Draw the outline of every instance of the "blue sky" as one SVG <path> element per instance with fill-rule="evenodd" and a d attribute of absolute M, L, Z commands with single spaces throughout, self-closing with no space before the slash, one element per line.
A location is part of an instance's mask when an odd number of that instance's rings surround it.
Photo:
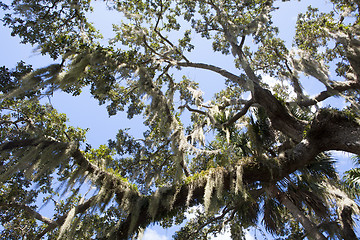
<path fill-rule="evenodd" d="M 119 115 L 109 118 L 106 111 L 105 106 L 99 106 L 96 100 L 93 99 L 88 92 L 84 91 L 79 97 L 73 97 L 64 93 L 55 93 L 53 98 L 51 98 L 51 102 L 58 111 L 66 113 L 70 121 L 70 125 L 91 129 L 87 135 L 88 142 L 95 147 L 106 143 L 108 139 L 115 138 L 118 128 L 132 128 L 131 133 L 140 134 L 138 126 L 142 119 L 129 120 L 124 116 Z M 32 64 L 35 68 L 45 66 L 51 63 L 50 59 L 33 51 L 34 47 L 27 45 L 20 45 L 18 37 L 10 37 L 10 30 L 0 25 L 0 66 L 4 65 L 10 68 L 14 67 L 18 61 L 23 60 L 28 64 Z M 294 27 L 297 17 L 297 12 L 304 12 L 309 4 L 321 8 L 332 9 L 332 5 L 328 0 L 326 4 L 321 1 L 313 1 L 307 0 L 299 2 L 297 1 L 292 1 L 284 3 L 277 1 L 280 8 L 275 15 L 273 20 L 280 30 L 280 37 L 287 41 L 287 45 L 291 47 L 293 37 L 295 33 Z M 212 53 L 210 44 L 202 44 L 199 39 L 200 46 L 188 57 L 199 62 L 212 62 L 230 70 L 234 70 L 232 57 L 215 57 Z M 106 11 L 102 1 L 95 1 L 95 12 L 91 17 L 97 27 L 102 29 L 106 41 L 111 35 L 111 24 L 115 22 L 120 23 L 120 19 L 117 15 L 109 14 Z M 198 80 L 204 88 L 205 98 L 210 99 L 212 96 L 211 92 L 216 92 L 223 83 L 222 79 L 210 73 L 203 71 L 198 71 L 186 70 L 185 74 L 190 78 Z M 162 240 L 170 240 L 175 228 L 163 230 L 159 227 L 155 226 L 147 230 L 144 237 L 145 240 L 157 239 Z M 322 86 L 310 78 L 304 77 L 304 87 L 309 95 L 317 93 Z M 344 157 L 341 153 L 336 153 L 341 160 L 338 164 L 339 168 L 343 170 L 348 169 L 351 162 L 347 156 Z M 215 239 L 221 239 L 225 240 L 230 239 L 227 233 Z M 336 101 L 337 106 L 342 106 L 343 102 Z M 254 239 L 249 234 L 248 239 Z M 332 101 L 328 103 L 334 103 L 334 99 Z"/>

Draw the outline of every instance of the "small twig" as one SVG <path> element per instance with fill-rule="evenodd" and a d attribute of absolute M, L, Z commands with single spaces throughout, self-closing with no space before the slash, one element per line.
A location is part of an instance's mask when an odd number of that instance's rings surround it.
<path fill-rule="evenodd" d="M 245 38 L 247 37 L 243 36 L 242 37 L 239 47 L 240 48 L 242 49 L 245 42 Z"/>
<path fill-rule="evenodd" d="M 196 232 L 191 234 L 190 236 L 198 233 L 199 232 L 205 227 L 211 223 L 216 221 L 225 217 L 227 213 L 228 213 L 232 210 L 234 209 L 232 208 L 226 208 L 226 206 L 222 212 L 222 214 L 216 217 L 211 218 L 211 219 L 199 226 Z"/>
<path fill-rule="evenodd" d="M 159 76 L 157 79 L 160 79 L 163 75 L 167 75 L 168 77 L 168 74 L 167 73 L 171 66 L 171 64 L 168 64 L 163 71 Z"/>
<path fill-rule="evenodd" d="M 183 59 L 187 62 L 190 62 L 184 55 L 172 42 L 162 35 L 160 31 L 158 30 L 158 26 L 162 18 L 163 8 L 162 3 L 161 6 L 161 11 L 158 15 L 158 17 L 157 21 L 155 25 L 154 31 L 160 38 L 171 46 L 177 53 L 181 55 Z"/>
<path fill-rule="evenodd" d="M 15 125 L 15 126 L 17 129 L 18 131 L 20 129 L 17 123 L 22 121 L 23 120 L 19 119 L 15 121 L 6 120 L 2 120 L 0 123 L 0 125 L 5 124 L 11 124 Z"/>
<path fill-rule="evenodd" d="M 204 111 L 202 111 L 198 109 L 194 109 L 188 106 L 188 104 L 184 104 L 186 105 L 179 106 L 179 108 L 183 108 L 185 107 L 188 111 L 198 113 L 202 115 L 207 115 L 205 116 L 209 115 Z"/>
<path fill-rule="evenodd" d="M 145 45 L 150 51 L 159 56 L 165 59 L 168 59 L 168 57 L 166 57 L 166 56 L 159 53 L 148 44 L 146 40 L 146 36 L 144 34 L 143 39 L 143 41 Z"/>
<path fill-rule="evenodd" d="M 230 119 L 222 125 L 224 126 L 222 127 L 226 127 L 225 128 L 236 122 L 236 121 L 246 114 L 248 110 L 255 102 L 253 99 L 250 99 L 244 106 L 242 110 L 236 114 L 235 115 L 234 117 Z"/>

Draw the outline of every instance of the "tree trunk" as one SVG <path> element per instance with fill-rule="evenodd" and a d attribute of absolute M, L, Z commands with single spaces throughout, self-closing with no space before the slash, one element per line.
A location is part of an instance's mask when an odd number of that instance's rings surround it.
<path fill-rule="evenodd" d="M 352 208 L 348 206 L 345 206 L 343 210 L 341 212 L 340 217 L 342 226 L 341 231 L 341 235 L 344 240 L 353 240 L 358 239 L 354 231 L 352 226 L 353 226 L 352 214 L 353 212 Z"/>

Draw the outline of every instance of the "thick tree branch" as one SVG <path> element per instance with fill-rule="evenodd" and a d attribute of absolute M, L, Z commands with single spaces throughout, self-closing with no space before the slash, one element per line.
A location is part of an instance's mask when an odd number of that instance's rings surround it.
<path fill-rule="evenodd" d="M 0 203 L 0 208 L 14 208 L 21 209 L 25 211 L 29 214 L 34 218 L 42 222 L 51 225 L 49 224 L 54 224 L 54 221 L 44 216 L 43 216 L 39 213 L 29 206 L 23 204 L 15 203 L 10 203 L 8 204 L 4 203 Z"/>
<path fill-rule="evenodd" d="M 72 151 L 71 156 L 81 169 L 81 171 L 86 172 L 94 177 L 93 183 L 99 186 L 106 184 L 109 191 L 114 191 L 118 199 L 122 200 L 125 195 L 132 198 L 137 198 L 141 196 L 138 191 L 132 188 L 130 184 L 122 179 L 117 177 L 109 172 L 103 170 L 98 167 L 87 159 L 86 159 L 81 150 L 76 149 Z M 57 141 L 58 140 L 39 138 L 35 138 L 31 139 L 27 139 L 14 141 L 5 143 L 0 145 L 0 151 L 4 151 L 20 149 L 26 147 L 34 147 L 40 145 L 45 149 L 48 146 L 55 144 L 61 149 L 67 149 L 70 143 Z M 17 206 L 24 209 L 33 215 L 37 219 L 49 224 L 47 228 L 42 231 L 37 237 L 36 239 L 41 239 L 45 234 L 59 226 L 63 224 L 67 216 L 67 214 L 60 217 L 55 221 L 47 219 L 38 214 L 30 208 L 25 206 Z M 88 209 L 93 206 L 96 196 L 94 196 L 89 199 L 83 203 L 78 205 L 75 210 L 75 214 L 84 213 Z"/>
<path fill-rule="evenodd" d="M 345 91 L 352 90 L 356 90 L 360 89 L 360 83 L 353 81 L 349 81 L 345 82 L 333 82 L 331 89 L 330 89 L 323 91 L 316 96 L 312 99 L 306 99 L 299 102 L 298 104 L 305 107 L 314 105 L 320 102 L 325 100 L 330 97 L 337 95 Z"/>
<path fill-rule="evenodd" d="M 298 143 L 295 147 L 286 151 L 284 155 L 279 156 L 276 166 L 272 167 L 263 161 L 251 161 L 243 165 L 243 182 L 246 184 L 257 182 L 275 182 L 285 177 L 291 173 L 306 166 L 313 161 L 318 154 L 324 151 L 335 150 L 347 151 L 356 154 L 360 154 L 360 125 L 357 120 L 341 112 L 326 110 L 321 110 L 310 125 L 304 139 Z M 195 180 L 187 184 L 161 189 L 160 194 L 160 199 L 173 199 L 173 204 L 170 208 L 167 201 L 161 201 L 155 216 L 149 216 L 148 211 L 152 197 L 141 195 L 121 179 L 107 172 L 100 169 L 95 165 L 89 162 L 83 155 L 79 149 L 73 151 L 71 155 L 79 166 L 91 174 L 96 176 L 96 184 L 107 184 L 109 191 L 114 191 L 116 199 L 119 204 L 126 198 L 130 198 L 135 202 L 140 202 L 140 212 L 144 213 L 136 220 L 132 219 L 132 212 L 128 217 L 120 226 L 116 233 L 117 239 L 125 239 L 131 234 L 130 227 L 132 221 L 135 221 L 135 230 L 139 227 L 145 227 L 152 222 L 171 216 L 180 210 L 203 202 L 204 192 L 206 184 L 206 177 Z M 61 143 L 49 140 L 27 139 L 7 143 L 0 145 L 0 150 L 10 150 L 27 146 L 35 146 L 41 143 L 50 144 L 54 143 L 59 144 L 63 144 L 65 148 L 69 143 Z M 230 191 L 235 175 L 230 168 L 228 169 L 219 169 L 222 173 L 224 177 L 224 191 Z M 91 206 L 91 200 L 77 207 L 77 213 L 83 212 Z M 63 217 L 56 222 L 57 226 L 61 225 Z M 188 201 L 188 195 L 192 192 L 190 201 Z"/>
<path fill-rule="evenodd" d="M 299 169 L 305 167 L 313 161 L 318 154 L 324 151 L 337 150 L 347 151 L 356 154 L 360 154 L 360 124 L 353 120 L 339 113 L 332 113 L 324 110 L 320 112 L 311 125 L 305 138 L 292 149 L 287 150 L 285 154 L 278 157 L 278 164 L 271 168 L 268 163 L 260 161 L 251 161 L 243 166 L 243 182 L 246 184 L 257 182 L 274 182 L 278 181 Z M 177 212 L 185 209 L 188 205 L 192 206 L 203 202 L 204 193 L 206 182 L 204 179 L 195 180 L 191 183 L 165 189 L 161 193 L 160 199 L 169 199 L 175 196 L 174 203 L 171 208 L 165 206 L 167 201 L 160 202 L 156 215 L 152 217 L 146 214 L 152 198 L 141 196 L 141 206 L 140 212 L 144 212 L 136 221 L 136 227 L 145 227 L 154 221 L 158 221 L 166 217 L 171 216 Z M 130 233 L 129 229 L 132 218 L 131 213 L 128 217 L 120 226 L 115 234 L 118 239 L 127 239 Z M 229 169 L 219 169 L 222 173 L 224 177 L 224 191 L 230 191 L 235 174 Z M 192 196 L 190 202 L 187 202 L 187 196 L 192 191 Z M 323 132 L 327 129 L 334 132 L 329 135 L 329 132 Z"/>
<path fill-rule="evenodd" d="M 336 150 L 348 152 L 359 155 L 360 153 L 360 128 L 359 121 L 352 116 L 345 113 L 339 111 L 333 110 L 321 109 L 313 121 L 311 127 L 307 133 L 307 137 L 312 140 L 316 142 L 318 147 L 323 151 Z"/>
<path fill-rule="evenodd" d="M 254 93 L 253 95 L 255 102 L 259 103 L 265 110 L 272 123 L 273 127 L 277 130 L 281 131 L 286 135 L 290 137 L 297 142 L 300 142 L 302 139 L 303 132 L 307 123 L 292 116 L 288 110 L 279 100 L 274 97 L 270 91 L 263 88 L 256 84 L 254 88 Z"/>
<path fill-rule="evenodd" d="M 353 209 L 349 206 L 345 206 L 342 210 L 340 214 L 341 224 L 342 222 L 341 227 L 342 229 L 341 234 L 344 240 L 350 240 L 357 239 L 357 237 L 353 229 L 354 222 L 352 216 L 354 214 Z"/>
<path fill-rule="evenodd" d="M 259 79 L 255 74 L 242 50 L 239 46 L 232 42 L 231 41 L 232 46 L 239 57 L 240 63 L 245 72 L 248 77 L 253 83 L 253 92 L 252 90 L 254 100 L 258 103 L 263 107 L 264 107 L 268 115 L 272 122 L 274 128 L 282 132 L 293 139 L 298 142 L 302 139 L 302 133 L 306 123 L 293 117 L 285 106 L 277 99 L 271 94 L 271 92 L 263 88 L 259 84 Z"/>
<path fill-rule="evenodd" d="M 226 70 L 216 66 L 209 64 L 202 63 L 184 62 L 177 62 L 176 65 L 180 67 L 191 67 L 201 69 L 209 70 L 219 74 L 232 81 L 242 86 L 245 86 L 246 82 L 245 80 L 238 76 Z"/>
<path fill-rule="evenodd" d="M 4 143 L 0 145 L 0 151 L 3 151 L 10 150 L 23 147 L 34 146 L 38 145 L 40 142 L 50 144 L 53 142 L 51 141 L 49 141 L 41 140 L 37 138 L 32 138 L 30 139 L 16 140 Z"/>
<path fill-rule="evenodd" d="M 81 166 L 84 172 L 86 171 L 90 174 L 97 175 L 96 181 L 101 185 L 102 181 L 106 179 L 106 181 L 111 181 L 113 185 L 119 187 L 121 186 L 126 189 L 127 188 L 131 188 L 131 186 L 127 183 L 108 172 L 101 169 L 87 159 L 85 157 L 80 149 L 75 149 L 71 154 L 76 163 Z M 60 149 L 64 149 L 68 148 L 70 143 L 65 142 L 61 142 L 56 140 L 40 138 L 33 138 L 29 139 L 17 140 L 1 144 L 0 147 L 0 151 L 14 150 L 19 148 L 36 146 L 40 144 L 44 147 L 49 146 L 52 144 L 57 144 Z"/>
<path fill-rule="evenodd" d="M 297 142 L 301 141 L 303 131 L 306 123 L 295 118 L 291 115 L 287 108 L 268 91 L 260 86 L 260 80 L 256 75 L 240 46 L 236 44 L 235 38 L 229 31 L 225 25 L 223 25 L 225 37 L 229 42 L 233 48 L 233 52 L 237 55 L 241 66 L 252 83 L 247 84 L 251 89 L 253 95 L 254 101 L 264 107 L 267 113 L 273 124 L 274 128 L 282 132 L 286 135 L 292 138 Z"/>
<path fill-rule="evenodd" d="M 301 141 L 302 135 L 306 122 L 297 119 L 292 116 L 284 105 L 271 94 L 271 92 L 261 87 L 258 83 L 259 81 L 255 74 L 251 68 L 247 60 L 239 46 L 236 46 L 240 55 L 242 59 L 241 64 L 246 73 L 253 83 L 253 95 L 254 101 L 264 107 L 267 113 L 273 124 L 274 128 L 282 132 L 292 138 L 297 142 Z M 188 63 L 178 62 L 177 65 L 183 67 L 192 67 L 196 68 L 209 70 L 218 73 L 223 76 L 237 83 L 245 88 L 250 86 L 245 80 L 221 68 L 212 65 L 201 63 Z"/>
<path fill-rule="evenodd" d="M 68 215 L 68 213 L 64 215 L 59 217 L 56 221 L 52 221 L 41 233 L 36 236 L 35 240 L 40 240 L 44 235 L 58 227 L 62 225 L 65 221 Z M 96 196 L 94 196 L 92 197 L 84 202 L 85 203 L 80 204 L 75 207 L 75 214 L 84 213 L 91 207 L 92 207 Z"/>

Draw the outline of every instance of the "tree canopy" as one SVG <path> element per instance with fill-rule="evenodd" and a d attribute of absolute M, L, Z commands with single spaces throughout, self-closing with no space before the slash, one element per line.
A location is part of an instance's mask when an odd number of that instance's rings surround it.
<path fill-rule="evenodd" d="M 52 64 L 36 69 L 20 59 L 17 67 L 5 66 L 0 68 L 0 217 L 2 239 L 122 239 L 140 236 L 144 229 L 154 222 L 166 227 L 185 222 L 173 239 L 209 239 L 212 235 L 228 229 L 233 239 L 244 239 L 244 229 L 263 229 L 278 239 L 357 239 L 354 229 L 354 217 L 358 214 L 360 168 L 355 165 L 340 177 L 332 151 L 342 151 L 352 154 L 355 163 L 360 163 L 360 39 L 359 0 L 331 0 L 332 9 L 327 11 L 309 6 L 307 11 L 298 15 L 292 45 L 279 38 L 279 29 L 272 21 L 273 14 L 288 1 L 260 0 L 140 0 L 104 1 L 110 14 L 118 14 L 119 21 L 113 25 L 113 36 L 107 43 L 89 18 L 93 9 L 91 0 L 15 0 L 0 2 L 4 15 L 1 22 L 26 44 L 31 44 L 53 60 Z M 143 133 L 133 137 L 126 125 L 120 127 L 115 138 L 94 149 L 86 139 L 86 130 L 68 126 L 66 116 L 40 99 L 51 96 L 55 91 L 62 91 L 76 96 L 87 90 L 102 105 L 106 106 L 109 116 L 124 114 L 130 119 L 143 119 Z M 213 73 L 214 79 L 191 78 L 186 72 L 190 70 Z M 206 45 L 206 54 L 216 56 L 207 61 L 197 61 L 196 50 Z M 309 95 L 303 84 L 305 80 L 321 86 L 316 95 Z M 209 91 L 212 81 L 220 81 L 213 97 L 207 102 L 202 92 Z M 335 98 L 346 103 L 343 107 L 335 107 L 327 100 Z M 53 210 L 52 216 L 40 215 L 43 204 Z M 190 209 L 195 211 L 195 218 L 187 219 L 185 213 Z M 230 59 L 230 64 L 223 65 L 216 57 Z M 277 83 L 270 85 L 269 78 Z"/>

